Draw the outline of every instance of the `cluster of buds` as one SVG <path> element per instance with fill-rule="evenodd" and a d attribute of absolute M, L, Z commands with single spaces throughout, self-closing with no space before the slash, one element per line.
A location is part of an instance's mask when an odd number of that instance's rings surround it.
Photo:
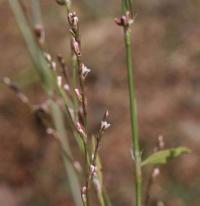
<path fill-rule="evenodd" d="M 70 12 L 68 15 L 68 21 L 71 27 L 73 32 L 76 33 L 78 30 L 78 20 L 79 22 L 78 17 L 75 12 Z"/>
<path fill-rule="evenodd" d="M 114 20 L 117 25 L 122 26 L 126 28 L 127 28 L 132 25 L 134 21 L 129 11 L 126 11 L 126 13 L 120 17 L 119 18 L 115 18 L 115 20 Z"/>
<path fill-rule="evenodd" d="M 72 35 L 71 45 L 74 52 L 78 57 L 81 56 L 80 45 L 79 35 L 78 22 L 78 17 L 75 12 L 69 12 L 68 17 L 68 22 L 70 26 L 70 31 Z"/>
<path fill-rule="evenodd" d="M 104 131 L 110 127 L 111 125 L 112 124 L 108 123 L 107 118 L 108 120 L 109 113 L 107 109 L 106 111 L 103 118 L 101 122 L 101 131 Z"/>
<path fill-rule="evenodd" d="M 77 56 L 81 56 L 80 44 L 79 43 L 76 39 L 75 37 L 72 37 L 71 45 L 74 52 Z"/>

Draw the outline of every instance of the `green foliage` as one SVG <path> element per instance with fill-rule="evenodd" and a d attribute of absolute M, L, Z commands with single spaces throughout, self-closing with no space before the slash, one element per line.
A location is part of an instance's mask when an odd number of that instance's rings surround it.
<path fill-rule="evenodd" d="M 186 147 L 176 147 L 178 148 L 173 148 L 160 151 L 153 154 L 148 157 L 142 162 L 142 166 L 153 164 L 153 165 L 160 164 L 164 164 L 168 163 L 168 161 L 185 153 L 188 153 L 192 151 Z"/>

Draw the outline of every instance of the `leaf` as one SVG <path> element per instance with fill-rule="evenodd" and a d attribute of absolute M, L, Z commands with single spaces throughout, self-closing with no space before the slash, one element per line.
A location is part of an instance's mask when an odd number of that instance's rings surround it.
<path fill-rule="evenodd" d="M 153 154 L 148 157 L 142 162 L 142 166 L 148 165 L 151 164 L 165 164 L 170 160 L 181 155 L 185 153 L 188 153 L 192 151 L 186 147 L 176 147 L 178 148 L 173 148 L 160 151 Z"/>

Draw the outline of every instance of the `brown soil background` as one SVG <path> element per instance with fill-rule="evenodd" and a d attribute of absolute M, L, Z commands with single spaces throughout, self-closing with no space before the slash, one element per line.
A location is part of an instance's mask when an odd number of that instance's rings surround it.
<path fill-rule="evenodd" d="M 199 154 L 200 140 L 200 74 L 199 70 L 200 62 L 200 0 L 141 0 L 135 2 L 137 16 L 133 31 L 135 75 L 137 91 L 140 134 L 144 157 L 151 153 L 159 135 L 163 135 L 167 148 L 182 145 L 192 148 L 192 153 L 171 161 L 167 166 L 161 166 L 161 174 L 152 188 L 152 206 L 156 206 L 156 202 L 160 200 L 164 201 L 166 206 L 200 206 L 200 158 Z M 112 126 L 104 137 L 101 153 L 105 183 L 114 206 L 126 206 L 133 205 L 134 195 L 132 162 L 130 155 L 130 133 L 127 82 L 122 31 L 113 22 L 113 18 L 119 14 L 119 0 L 112 1 L 100 0 L 94 1 L 99 4 L 94 6 L 93 1 L 74 1 L 74 7 L 80 17 L 84 61 L 93 70 L 88 80 L 88 106 L 92 131 L 100 120 L 105 108 L 109 108 Z M 47 136 L 36 126 L 34 117 L 24 105 L 17 99 L 13 93 L 1 84 L 0 103 L 0 206 L 66 206 L 71 205 L 71 199 L 66 188 L 65 175 L 58 146 L 54 140 Z M 0 0 L 0 77 L 8 76 L 17 81 L 21 87 L 35 104 L 43 102 L 46 97 L 33 70 L 25 45 L 9 7 L 8 1 Z M 55 56 L 58 53 L 63 53 L 69 59 L 69 40 L 64 10 L 52 1 L 42 0 L 43 19 L 46 31 L 46 49 Z M 149 169 L 145 169 L 144 182 L 148 176 Z"/>

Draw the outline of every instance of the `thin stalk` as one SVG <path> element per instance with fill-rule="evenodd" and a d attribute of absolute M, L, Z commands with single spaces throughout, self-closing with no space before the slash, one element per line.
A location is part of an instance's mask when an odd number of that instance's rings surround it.
<path fill-rule="evenodd" d="M 32 8 L 32 12 L 33 26 L 39 25 L 43 25 L 42 24 L 41 18 L 42 20 L 41 13 L 40 2 L 37 0 L 32 0 L 31 2 Z"/>
<path fill-rule="evenodd" d="M 141 198 L 142 182 L 142 178 L 141 159 L 140 149 L 139 140 L 138 128 L 137 117 L 137 108 L 134 83 L 133 77 L 133 73 L 132 68 L 133 70 L 132 58 L 131 39 L 131 31 L 129 30 L 125 30 L 124 32 L 125 36 L 126 56 L 127 65 L 128 73 L 128 77 L 129 97 L 130 110 L 131 124 L 131 129 L 132 137 L 133 149 L 135 157 L 135 164 L 136 170 L 135 168 L 136 182 L 136 206 L 141 206 L 142 202 Z"/>
<path fill-rule="evenodd" d="M 38 46 L 35 41 L 35 39 L 30 29 L 26 18 L 20 5 L 18 0 L 9 0 L 10 5 L 18 25 L 20 29 L 25 41 L 29 51 L 31 58 L 38 73 L 41 79 L 42 84 L 43 86 L 46 90 L 49 96 L 49 99 L 51 99 L 53 89 L 55 88 L 56 82 L 53 73 L 49 70 L 49 66 L 44 58 L 43 52 Z M 77 175 L 76 174 L 73 167 L 66 157 L 67 156 L 63 155 L 64 164 L 68 174 L 68 178 L 71 190 L 75 205 L 78 206 L 82 205 L 80 190 L 80 188 Z M 51 103 L 52 115 L 55 125 L 59 133 L 62 137 L 63 145 L 68 153 L 69 156 L 70 154 L 70 150 L 65 133 L 64 121 L 63 121 L 59 107 L 56 103 L 51 100 L 50 101 Z"/>
<path fill-rule="evenodd" d="M 73 91 L 77 88 L 77 78 L 78 80 L 77 73 L 78 75 L 77 71 L 78 70 L 77 68 L 77 63 L 78 65 L 76 56 L 73 52 L 74 51 L 70 51 L 73 53 L 71 55 L 72 57 L 71 56 L 72 60 L 72 85 Z M 75 92 L 73 92 L 73 105 L 74 109 L 75 115 L 76 120 L 78 120 L 78 110 L 77 112 L 78 107 L 78 103 L 77 98 Z"/>
<path fill-rule="evenodd" d="M 130 25 L 124 25 L 124 38 L 126 54 L 127 72 L 128 78 L 129 98 L 130 111 L 131 125 L 132 140 L 133 148 L 135 159 L 135 171 L 136 181 L 135 186 L 136 192 L 135 196 L 136 200 L 136 206 L 141 206 L 142 204 L 142 174 L 141 161 L 141 157 L 139 139 L 138 125 L 137 116 L 137 110 L 136 97 L 134 81 L 133 69 L 132 54 L 132 43 L 131 34 L 132 34 L 131 30 Z M 129 12 L 131 15 L 131 1 L 123 0 L 122 1 L 122 5 L 124 9 L 125 7 L 125 12 Z M 129 20 L 128 17 L 127 20 Z"/>
<path fill-rule="evenodd" d="M 50 101 L 50 105 L 52 110 L 52 114 L 55 126 L 61 138 L 61 142 L 62 148 L 65 148 L 65 151 L 70 158 L 72 156 L 71 151 L 66 136 L 67 138 L 67 133 L 65 129 L 63 115 L 59 107 L 56 103 L 51 100 Z M 71 190 L 74 202 L 76 206 L 81 206 L 82 204 L 81 196 L 80 191 L 79 181 L 75 170 L 74 170 L 73 166 L 69 160 L 64 153 L 63 153 L 62 157 L 64 162 L 64 164 L 68 177 L 69 183 Z"/>
<path fill-rule="evenodd" d="M 101 163 L 98 152 L 99 142 L 98 144 L 99 140 L 98 142 L 94 141 L 93 144 L 94 150 L 93 154 L 94 152 L 93 159 L 93 165 L 97 166 L 98 169 L 97 170 L 96 174 L 97 178 L 96 176 L 98 183 L 97 181 L 96 189 L 97 195 L 99 202 L 100 206 L 105 206 L 107 205 L 106 200 L 104 197 L 104 190 L 105 192 L 103 185 L 103 177 L 101 169 L 102 167 L 101 168 Z"/>

